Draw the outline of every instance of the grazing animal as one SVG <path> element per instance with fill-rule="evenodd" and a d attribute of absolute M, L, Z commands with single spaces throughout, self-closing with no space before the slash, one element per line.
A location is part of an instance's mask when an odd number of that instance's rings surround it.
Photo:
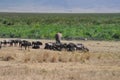
<path fill-rule="evenodd" d="M 66 50 L 67 48 L 67 44 L 66 43 L 62 44 L 63 43 L 57 44 L 58 43 L 54 44 L 53 48 L 54 46 L 54 50 L 61 51 L 64 49 Z"/>
<path fill-rule="evenodd" d="M 54 43 L 53 46 L 53 50 L 61 51 L 62 49 L 62 44 L 56 43 Z"/>
<path fill-rule="evenodd" d="M 86 52 L 88 52 L 90 50 L 87 48 L 82 44 L 77 44 L 76 46 L 76 50 L 80 50 Z"/>
<path fill-rule="evenodd" d="M 54 50 L 61 51 L 62 49 L 66 49 L 67 44 L 65 43 L 66 44 L 61 44 L 49 42 L 50 43 L 45 43 L 45 45 L 44 49 Z"/>
<path fill-rule="evenodd" d="M 14 40 L 10 40 L 8 43 L 11 45 L 9 46 L 13 46 L 14 42 Z"/>
<path fill-rule="evenodd" d="M 67 51 L 81 51 L 88 52 L 90 50 L 83 45 L 84 44 L 79 44 L 69 43 L 67 46 Z"/>
<path fill-rule="evenodd" d="M 17 46 L 18 44 L 18 40 L 14 40 L 14 46 Z"/>
<path fill-rule="evenodd" d="M 50 43 L 45 43 L 45 45 L 44 49 L 54 50 L 53 49 L 53 47 L 55 43 L 49 42 Z"/>
<path fill-rule="evenodd" d="M 21 40 L 9 40 L 8 42 L 10 46 L 18 46 L 16 45 L 20 44 Z"/>
<path fill-rule="evenodd" d="M 5 40 L 2 42 L 0 43 L 3 44 L 5 46 L 9 43 Z"/>
<path fill-rule="evenodd" d="M 35 45 L 31 47 L 34 49 L 39 49 L 41 47 L 39 45 Z"/>
<path fill-rule="evenodd" d="M 32 48 L 35 49 L 39 49 L 42 44 L 43 46 L 42 42 L 38 41 L 34 42 L 33 40 L 32 44 Z"/>
<path fill-rule="evenodd" d="M 0 50 L 2 46 L 1 44 L 1 40 L 0 42 Z"/>
<path fill-rule="evenodd" d="M 32 43 L 33 47 L 35 45 L 43 45 L 42 42 L 38 41 L 35 42 L 34 40 Z"/>
<path fill-rule="evenodd" d="M 20 45 L 22 50 L 22 47 L 24 47 L 26 51 L 27 47 L 29 51 L 29 47 L 32 46 L 31 42 L 24 40 L 23 40 Z"/>
<path fill-rule="evenodd" d="M 75 51 L 76 49 L 76 44 L 72 43 L 69 43 L 67 46 L 67 51 Z"/>

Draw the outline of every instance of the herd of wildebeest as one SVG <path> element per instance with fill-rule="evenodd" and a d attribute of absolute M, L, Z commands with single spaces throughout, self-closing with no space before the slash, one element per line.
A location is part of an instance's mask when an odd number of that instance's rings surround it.
<path fill-rule="evenodd" d="M 62 43 L 58 44 L 53 42 L 50 42 L 43 44 L 41 41 L 33 41 L 31 42 L 27 40 L 13 39 L 15 40 L 4 40 L 0 41 L 0 49 L 2 49 L 2 47 L 11 46 L 9 47 L 16 46 L 17 47 L 18 45 L 21 49 L 21 51 L 23 47 L 26 51 L 28 49 L 29 51 L 29 48 L 36 49 L 40 49 L 42 45 L 43 46 L 44 45 L 44 49 L 52 50 L 56 51 L 60 51 L 64 50 L 69 51 L 82 51 L 87 52 L 90 50 L 82 44 L 80 43 L 81 44 L 69 43 Z"/>

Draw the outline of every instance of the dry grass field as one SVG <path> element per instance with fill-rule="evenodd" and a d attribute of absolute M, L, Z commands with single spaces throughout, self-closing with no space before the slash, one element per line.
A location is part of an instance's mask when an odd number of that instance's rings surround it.
<path fill-rule="evenodd" d="M 21 50 L 20 47 L 8 47 L 10 46 L 3 47 L 0 50 L 0 80 L 120 80 L 120 41 L 76 41 L 64 41 L 62 42 L 67 42 L 82 43 L 87 47 L 88 47 L 90 51 L 86 53 L 80 52 L 81 51 L 77 52 L 57 51 L 44 50 L 43 48 L 44 46 L 41 47 L 41 49 L 35 49 L 37 50 L 31 49 L 29 51 L 27 50 Z M 52 42 L 52 40 L 42 40 L 40 41 L 44 43 L 47 42 Z"/>

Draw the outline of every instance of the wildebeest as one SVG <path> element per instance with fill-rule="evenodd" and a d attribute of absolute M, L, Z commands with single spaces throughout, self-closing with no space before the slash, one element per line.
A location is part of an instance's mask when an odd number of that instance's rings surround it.
<path fill-rule="evenodd" d="M 1 40 L 0 42 L 0 50 L 2 46 L 1 44 Z"/>
<path fill-rule="evenodd" d="M 80 51 L 88 52 L 90 50 L 82 44 L 76 44 L 76 50 L 82 50 Z"/>
<path fill-rule="evenodd" d="M 14 40 L 9 40 L 8 43 L 10 46 L 15 46 L 20 45 L 21 41 L 22 40 L 18 40 L 16 39 Z"/>
<path fill-rule="evenodd" d="M 69 43 L 67 46 L 67 50 L 70 51 L 79 51 L 88 52 L 90 50 L 87 48 L 82 44 Z"/>
<path fill-rule="evenodd" d="M 22 47 L 24 47 L 26 51 L 27 47 L 29 51 L 29 47 L 32 46 L 31 42 L 24 40 L 22 41 L 21 41 L 20 45 L 22 50 Z"/>
<path fill-rule="evenodd" d="M 44 49 L 54 50 L 58 50 L 60 46 L 60 44 L 57 44 L 53 42 L 48 42 L 50 43 L 45 43 L 45 45 Z"/>
<path fill-rule="evenodd" d="M 44 49 L 54 50 L 61 51 L 62 49 L 66 49 L 67 44 L 65 42 L 64 44 L 60 43 L 61 44 L 57 43 L 49 42 L 50 43 L 45 43 L 45 45 Z"/>
<path fill-rule="evenodd" d="M 44 49 L 50 49 L 51 50 L 55 48 L 53 48 L 54 44 L 53 42 L 47 42 L 49 43 L 45 43 L 45 45 Z"/>
<path fill-rule="evenodd" d="M 5 40 L 4 40 L 0 43 L 3 44 L 5 46 L 9 43 Z"/>
<path fill-rule="evenodd" d="M 65 43 L 63 43 L 59 44 L 50 42 L 49 43 L 45 43 L 45 48 L 43 49 L 55 50 L 60 51 L 64 49 L 64 50 L 69 51 L 81 51 L 88 52 L 90 50 L 87 48 L 82 44 L 68 43 L 69 44 Z"/>
<path fill-rule="evenodd" d="M 42 42 L 38 41 L 33 41 L 32 44 L 32 48 L 35 49 L 39 49 L 42 44 L 43 46 Z"/>
<path fill-rule="evenodd" d="M 64 44 L 60 43 L 60 44 L 52 42 L 48 42 L 50 43 L 45 43 L 45 45 L 44 49 L 55 50 L 60 51 L 64 48 L 65 49 L 67 49 L 67 44 Z"/>
<path fill-rule="evenodd" d="M 75 51 L 77 46 L 75 46 L 77 45 L 73 43 L 69 43 L 68 45 L 67 43 L 67 51 Z"/>

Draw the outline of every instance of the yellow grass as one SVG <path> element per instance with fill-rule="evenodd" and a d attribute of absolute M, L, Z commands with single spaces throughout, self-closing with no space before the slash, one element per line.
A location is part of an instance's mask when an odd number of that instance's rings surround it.
<path fill-rule="evenodd" d="M 90 52 L 85 53 L 81 52 L 73 52 L 61 51 L 43 50 L 44 46 L 41 47 L 41 49 L 33 50 L 35 49 L 30 49 L 30 51 L 26 50 L 22 50 L 18 47 L 12 47 L 6 46 L 8 47 L 3 47 L 0 51 L 0 80 L 119 80 L 120 78 L 120 44 L 119 40 L 118 42 L 110 41 L 112 42 L 104 41 L 62 41 L 65 42 L 69 42 L 82 43 L 91 50 L 90 51 Z M 46 42 L 50 42 L 53 40 L 47 41 L 49 40 L 40 40 L 44 43 Z"/>

